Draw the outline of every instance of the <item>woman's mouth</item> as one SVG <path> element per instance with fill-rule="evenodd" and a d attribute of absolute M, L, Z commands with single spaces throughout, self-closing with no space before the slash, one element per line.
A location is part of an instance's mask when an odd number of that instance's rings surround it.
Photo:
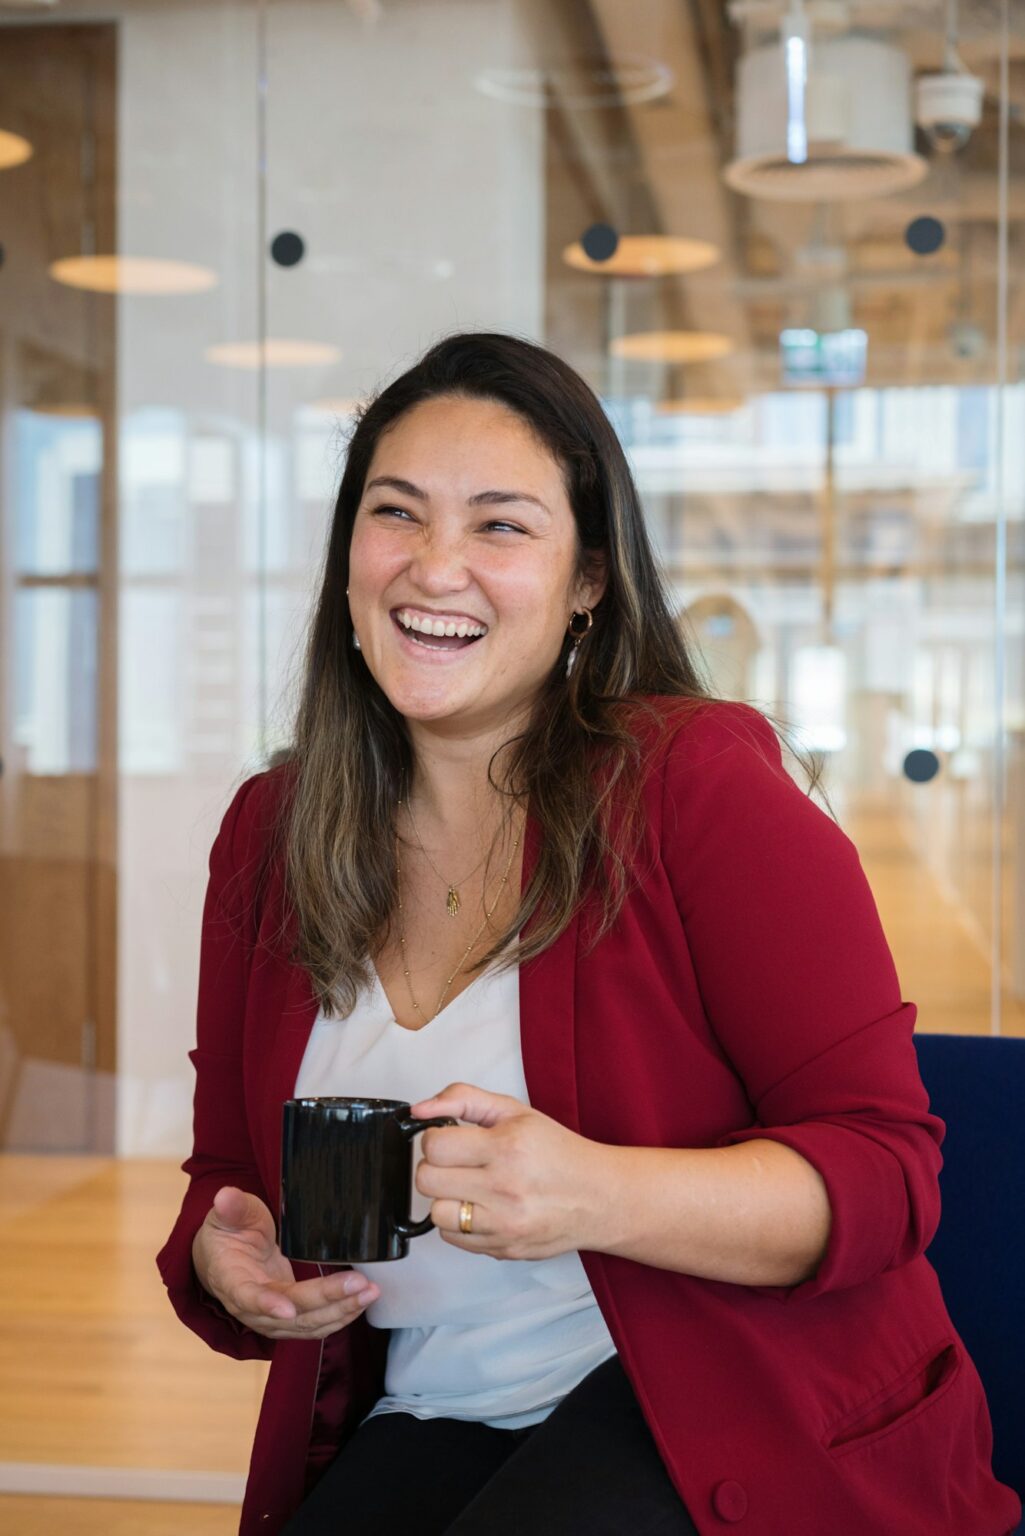
<path fill-rule="evenodd" d="M 405 640 L 420 649 L 438 652 L 465 650 L 487 633 L 487 626 L 465 616 L 430 615 L 419 610 L 402 608 L 391 612 L 393 622 Z"/>

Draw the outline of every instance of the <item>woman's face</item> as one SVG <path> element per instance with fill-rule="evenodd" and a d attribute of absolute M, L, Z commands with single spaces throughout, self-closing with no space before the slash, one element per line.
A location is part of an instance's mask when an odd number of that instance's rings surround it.
<path fill-rule="evenodd" d="M 393 706 L 406 718 L 463 733 L 501 729 L 533 700 L 559 655 L 572 611 L 596 604 L 603 584 L 577 579 L 577 530 L 559 466 L 516 412 L 494 402 L 446 396 L 433 398 L 408 411 L 379 440 L 369 468 L 351 539 L 349 604 L 364 661 Z"/>

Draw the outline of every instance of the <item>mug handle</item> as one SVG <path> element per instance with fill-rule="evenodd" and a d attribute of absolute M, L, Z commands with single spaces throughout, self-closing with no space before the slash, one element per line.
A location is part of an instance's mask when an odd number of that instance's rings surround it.
<path fill-rule="evenodd" d="M 459 1121 L 450 1117 L 438 1117 L 422 1119 L 412 1117 L 398 1122 L 401 1133 L 411 1144 L 413 1136 L 431 1126 L 457 1126 Z M 408 1238 L 424 1235 L 436 1228 L 429 1214 L 419 1222 L 395 1222 L 395 1230 L 399 1235 Z"/>

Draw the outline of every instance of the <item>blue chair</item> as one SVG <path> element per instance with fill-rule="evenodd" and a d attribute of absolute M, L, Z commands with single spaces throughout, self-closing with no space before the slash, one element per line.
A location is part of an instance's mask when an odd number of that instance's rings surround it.
<path fill-rule="evenodd" d="M 940 1183 L 942 1209 L 939 1227 L 926 1255 L 938 1274 L 946 1306 L 984 1383 L 994 1431 L 993 1473 L 1025 1498 L 1025 1038 L 915 1034 L 919 1066 L 932 1111 L 947 1123 Z M 1025 1531 L 1024 1519 L 1015 1536 Z"/>

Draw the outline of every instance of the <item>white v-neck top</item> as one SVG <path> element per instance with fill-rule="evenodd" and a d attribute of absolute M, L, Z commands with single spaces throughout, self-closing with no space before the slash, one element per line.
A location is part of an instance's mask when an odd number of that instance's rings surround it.
<path fill-rule="evenodd" d="M 436 1229 L 411 1241 L 406 1259 L 354 1266 L 380 1286 L 380 1297 L 365 1310 L 370 1325 L 390 1330 L 384 1393 L 367 1417 L 390 1411 L 473 1420 L 513 1429 L 542 1421 L 586 1374 L 617 1352 L 576 1250 L 538 1261 L 503 1260 L 453 1247 Z M 365 1095 L 414 1102 L 439 1094 L 450 1082 L 463 1081 L 528 1102 L 520 1043 L 519 974 L 517 969 L 484 972 L 427 1024 L 416 1031 L 397 1025 L 378 975 L 346 1020 L 316 1018 L 295 1085 L 295 1096 Z M 412 1219 L 428 1215 L 431 1201 L 412 1188 Z M 413 1144 L 414 1167 L 422 1155 L 418 1139 Z"/>

